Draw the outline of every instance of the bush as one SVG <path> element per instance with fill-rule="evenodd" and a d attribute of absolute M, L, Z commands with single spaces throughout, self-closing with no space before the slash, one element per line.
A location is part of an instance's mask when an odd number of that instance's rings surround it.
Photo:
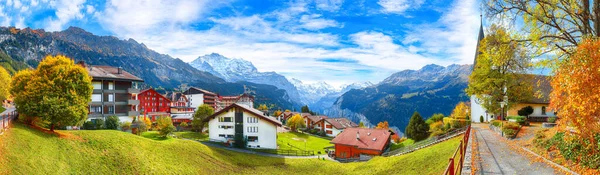
<path fill-rule="evenodd" d="M 95 124 L 91 121 L 85 121 L 83 125 L 83 129 L 88 130 L 94 130 L 95 128 Z"/>
<path fill-rule="evenodd" d="M 600 168 L 600 155 L 596 152 L 600 152 L 600 148 L 598 147 L 594 148 L 590 146 L 591 142 L 586 138 L 579 138 L 574 135 L 567 136 L 562 132 L 560 132 L 555 134 L 552 138 L 541 142 L 538 146 L 543 147 L 549 151 L 553 149 L 558 149 L 563 157 L 567 160 L 579 163 L 585 167 L 587 167 L 595 169 Z M 594 139 L 599 140 L 600 138 L 600 134 L 596 134 Z M 595 152 L 596 154 L 592 154 Z"/>
<path fill-rule="evenodd" d="M 483 123 L 484 122 L 484 118 L 481 114 L 479 121 L 480 119 L 480 123 Z"/>
<path fill-rule="evenodd" d="M 507 135 L 511 137 L 515 136 L 516 135 L 518 130 L 520 127 L 521 126 L 517 123 L 513 122 L 506 122 L 502 128 L 502 132 Z"/>
<path fill-rule="evenodd" d="M 164 136 L 162 137 L 167 137 L 168 135 L 173 133 L 176 129 L 173 125 L 169 125 L 169 126 L 164 127 L 159 130 L 160 135 Z"/>
<path fill-rule="evenodd" d="M 523 108 L 519 110 L 518 111 L 518 115 L 523 116 L 527 116 L 531 115 L 534 111 L 534 109 L 530 106 L 528 106 Z"/>
<path fill-rule="evenodd" d="M 98 119 L 96 120 L 92 120 L 93 123 L 94 121 L 94 129 L 99 130 L 104 129 L 104 121 L 102 119 Z"/>
<path fill-rule="evenodd" d="M 426 120 L 426 123 L 429 125 L 436 122 L 441 121 L 443 120 L 444 116 L 443 114 L 439 113 L 435 114 L 433 116 Z"/>
<path fill-rule="evenodd" d="M 315 135 L 313 134 L 317 134 L 318 131 L 319 133 L 319 129 L 311 129 L 310 128 L 309 133 Z"/>
<path fill-rule="evenodd" d="M 126 131 L 130 129 L 131 128 L 131 124 L 133 123 L 130 122 L 122 122 L 120 126 L 122 131 Z"/>
<path fill-rule="evenodd" d="M 105 123 L 105 128 L 108 129 L 113 130 L 117 130 L 119 126 L 119 119 L 118 117 L 113 115 L 114 116 L 111 116 L 107 117 L 107 119 Z"/>
<path fill-rule="evenodd" d="M 508 116 L 507 119 L 513 119 L 518 123 L 523 126 L 528 126 L 529 124 L 528 120 L 527 122 L 527 117 L 523 116 Z"/>
<path fill-rule="evenodd" d="M 315 133 L 318 135 L 321 136 L 326 136 L 326 132 L 323 131 L 319 131 Z"/>
<path fill-rule="evenodd" d="M 446 123 L 444 127 L 444 131 L 447 131 L 451 129 L 451 124 L 450 123 Z"/>
<path fill-rule="evenodd" d="M 499 120 L 493 120 L 491 123 L 492 125 L 496 127 L 500 127 L 502 122 Z"/>
<path fill-rule="evenodd" d="M 550 123 L 555 123 L 557 119 L 556 117 L 550 117 L 546 120 Z"/>

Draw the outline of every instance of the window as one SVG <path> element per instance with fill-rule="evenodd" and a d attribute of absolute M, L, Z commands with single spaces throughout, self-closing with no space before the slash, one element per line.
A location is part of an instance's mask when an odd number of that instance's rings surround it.
<path fill-rule="evenodd" d="M 327 128 L 332 128 L 332 125 L 327 124 L 326 127 Z"/>
<path fill-rule="evenodd" d="M 109 82 L 108 85 L 108 89 L 110 90 L 114 90 L 114 82 Z"/>
<path fill-rule="evenodd" d="M 332 134 L 332 131 L 330 130 L 326 130 L 327 135 L 328 134 Z"/>
<path fill-rule="evenodd" d="M 108 106 L 108 114 L 114 114 L 114 106 Z"/>
<path fill-rule="evenodd" d="M 247 117 L 247 122 L 250 123 L 258 123 L 258 118 L 252 117 Z"/>
<path fill-rule="evenodd" d="M 218 137 L 224 137 L 225 139 L 226 135 L 224 134 L 219 134 Z"/>
<path fill-rule="evenodd" d="M 220 117 L 219 120 L 219 122 L 232 122 L 232 117 Z"/>
<path fill-rule="evenodd" d="M 102 107 L 100 106 L 90 106 L 90 113 L 101 113 L 102 111 Z"/>
<path fill-rule="evenodd" d="M 93 88 L 94 89 L 102 89 L 102 82 L 92 82 Z"/>
<path fill-rule="evenodd" d="M 544 106 L 542 106 L 542 115 L 546 115 L 546 107 Z"/>
<path fill-rule="evenodd" d="M 235 136 L 231 135 L 227 135 L 226 138 L 233 138 Z"/>
<path fill-rule="evenodd" d="M 247 140 L 249 141 L 247 142 L 258 142 L 258 136 L 248 136 Z"/>
<path fill-rule="evenodd" d="M 92 94 L 92 102 L 101 102 L 102 100 L 102 95 L 100 94 Z"/>
<path fill-rule="evenodd" d="M 108 97 L 108 101 L 110 102 L 114 102 L 114 94 L 109 94 Z"/>
<path fill-rule="evenodd" d="M 258 127 L 247 127 L 247 132 L 250 133 L 257 133 L 258 131 Z"/>
<path fill-rule="evenodd" d="M 234 127 L 232 126 L 224 125 L 220 125 L 219 128 L 226 129 L 230 129 Z"/>

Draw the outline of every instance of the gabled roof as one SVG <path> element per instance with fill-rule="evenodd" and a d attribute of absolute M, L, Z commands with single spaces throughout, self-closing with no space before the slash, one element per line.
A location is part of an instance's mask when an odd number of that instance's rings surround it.
<path fill-rule="evenodd" d="M 307 115 L 309 116 L 304 116 L 304 118 L 307 118 L 312 121 L 315 122 L 321 121 L 321 120 L 329 118 L 326 116 L 319 116 Z"/>
<path fill-rule="evenodd" d="M 183 99 L 187 102 L 188 101 L 187 97 L 185 97 L 182 93 L 178 92 L 170 92 L 165 95 L 166 98 L 173 102 L 179 101 L 180 98 L 185 98 Z"/>
<path fill-rule="evenodd" d="M 357 127 L 359 126 L 348 119 L 346 118 L 326 118 L 325 121 L 331 124 L 334 128 L 338 129 L 353 128 Z"/>
<path fill-rule="evenodd" d="M 277 126 L 282 126 L 282 123 L 274 118 L 272 117 L 265 116 L 262 111 L 260 111 L 251 107 L 249 107 L 245 105 L 240 105 L 235 103 L 231 105 L 224 108 L 225 109 L 220 110 L 212 115 L 205 119 L 205 121 L 208 121 L 218 116 L 223 113 L 227 112 L 231 109 L 234 108 L 238 108 L 243 110 L 252 114 L 276 125 Z"/>
<path fill-rule="evenodd" d="M 148 91 L 152 91 L 160 96 L 157 97 L 162 97 L 164 98 L 170 103 L 172 100 L 165 96 L 157 92 L 152 88 L 147 88 L 149 89 L 145 89 L 139 92 L 141 93 L 138 94 L 143 94 L 143 93 Z"/>
<path fill-rule="evenodd" d="M 218 94 L 209 91 L 207 90 L 202 89 L 194 87 L 192 87 L 190 88 L 184 92 L 182 93 L 185 94 L 203 94 L 216 96 Z"/>
<path fill-rule="evenodd" d="M 88 72 L 88 73 L 93 79 L 102 80 L 123 80 L 130 81 L 143 82 L 143 80 L 129 73 L 121 68 L 117 68 L 109 66 L 91 66 L 91 65 L 85 67 Z"/>
<path fill-rule="evenodd" d="M 357 147 L 359 149 L 365 149 L 382 151 L 385 147 L 392 133 L 386 129 L 381 129 L 359 128 L 347 128 L 341 133 L 333 139 L 330 143 L 334 144 L 338 144 Z M 359 137 L 357 140 L 357 134 L 358 133 Z"/>

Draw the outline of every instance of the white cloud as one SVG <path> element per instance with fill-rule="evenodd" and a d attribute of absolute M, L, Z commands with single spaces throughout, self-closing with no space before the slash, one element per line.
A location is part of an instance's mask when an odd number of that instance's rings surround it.
<path fill-rule="evenodd" d="M 420 6 L 424 1 L 425 0 L 380 0 L 377 2 L 383 9 L 381 10 L 385 13 L 390 13 L 403 14 L 406 10 L 419 8 Z"/>
<path fill-rule="evenodd" d="M 94 6 L 90 5 L 86 5 L 86 13 L 88 14 L 92 14 L 96 11 L 95 10 Z"/>
<path fill-rule="evenodd" d="M 302 15 L 302 17 L 300 19 L 300 23 L 302 23 L 302 27 L 306 29 L 313 30 L 317 30 L 332 27 L 337 27 L 341 25 L 334 20 L 332 20 L 320 18 L 322 16 L 318 15 Z"/>
<path fill-rule="evenodd" d="M 84 16 L 82 10 L 84 7 L 85 0 L 62 0 L 58 2 L 50 1 L 50 6 L 56 8 L 55 11 L 56 19 L 49 19 L 49 20 L 45 29 L 51 31 L 56 31 L 61 30 L 65 27 L 64 25 L 74 19 L 82 19 Z"/>
<path fill-rule="evenodd" d="M 315 2 L 317 9 L 334 12 L 339 10 L 342 5 L 343 5 L 344 1 L 345 0 L 315 0 Z"/>

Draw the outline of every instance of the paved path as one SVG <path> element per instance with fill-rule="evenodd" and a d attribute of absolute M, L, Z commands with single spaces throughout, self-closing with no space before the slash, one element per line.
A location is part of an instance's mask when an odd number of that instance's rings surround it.
<path fill-rule="evenodd" d="M 512 150 L 505 140 L 495 133 L 483 125 L 477 125 L 475 124 L 471 126 L 475 131 L 476 140 L 478 144 L 477 153 L 478 161 L 477 159 L 475 165 L 477 168 L 477 174 L 529 174 L 533 175 L 560 174 L 564 173 L 557 172 L 550 166 L 544 163 L 538 162 L 533 162 L 521 153 Z"/>

